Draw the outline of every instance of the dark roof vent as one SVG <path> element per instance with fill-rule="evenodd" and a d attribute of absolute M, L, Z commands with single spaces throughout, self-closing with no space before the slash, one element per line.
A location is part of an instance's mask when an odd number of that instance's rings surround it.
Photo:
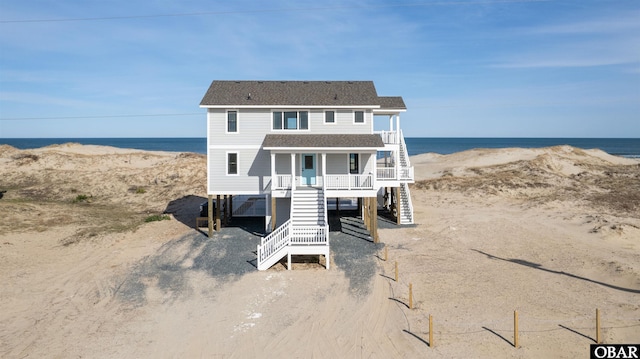
<path fill-rule="evenodd" d="M 337 100 L 338 98 L 337 92 L 334 96 L 334 100 Z"/>
<path fill-rule="evenodd" d="M 251 100 L 252 98 L 251 97 L 251 93 L 248 93 L 247 98 L 247 100 Z"/>

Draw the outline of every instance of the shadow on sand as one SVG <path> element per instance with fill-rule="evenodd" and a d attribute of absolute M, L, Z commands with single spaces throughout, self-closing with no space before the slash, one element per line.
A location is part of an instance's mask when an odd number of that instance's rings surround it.
<path fill-rule="evenodd" d="M 562 271 L 558 271 L 550 269 L 544 268 L 541 264 L 535 263 L 520 259 L 512 259 L 503 258 L 475 249 L 470 249 L 484 255 L 491 259 L 499 260 L 516 264 L 539 270 L 555 274 L 562 275 L 581 280 L 604 286 L 610 288 L 617 290 L 633 293 L 640 293 L 640 290 L 622 287 L 598 281 L 588 278 L 576 275 Z"/>
<path fill-rule="evenodd" d="M 134 266 L 115 289 L 116 296 L 136 306 L 143 305 L 147 302 L 148 287 L 153 286 L 163 294 L 164 300 L 173 301 L 199 288 L 191 288 L 189 277 L 200 272 L 214 279 L 216 286 L 239 279 L 245 275 L 256 271 L 256 249 L 261 237 L 266 235 L 263 217 L 239 217 L 231 219 L 230 223 L 219 231 L 215 231 L 212 238 L 208 238 L 206 234 L 198 230 L 165 243 L 155 253 L 140 260 Z M 329 216 L 332 256 L 338 270 L 343 271 L 350 284 L 351 293 L 357 296 L 370 293 L 372 280 L 377 272 L 375 254 L 384 244 L 375 244 L 356 213 L 341 211 L 339 217 L 336 211 L 330 211 Z M 185 196 L 169 203 L 165 212 L 173 215 L 176 220 L 190 228 L 195 228 L 195 218 L 199 216 L 199 205 L 207 200 L 198 196 Z M 313 261 L 308 258 L 299 258 L 305 262 Z"/>

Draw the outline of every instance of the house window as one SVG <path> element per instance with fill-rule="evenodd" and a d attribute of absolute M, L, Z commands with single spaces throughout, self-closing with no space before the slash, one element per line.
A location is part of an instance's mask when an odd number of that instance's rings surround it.
<path fill-rule="evenodd" d="M 350 153 L 349 156 L 349 173 L 352 174 L 358 174 L 359 172 L 359 155 L 356 153 Z"/>
<path fill-rule="evenodd" d="M 296 130 L 298 129 L 303 130 L 307 130 L 309 127 L 308 115 L 308 111 L 273 111 L 273 123 L 272 128 L 275 130 Z"/>
<path fill-rule="evenodd" d="M 364 111 L 354 111 L 354 122 L 357 123 L 364 123 Z"/>
<path fill-rule="evenodd" d="M 233 133 L 238 132 L 237 125 L 237 111 L 228 111 L 227 114 L 227 132 L 229 133 Z"/>
<path fill-rule="evenodd" d="M 238 153 L 227 153 L 227 175 L 237 175 L 238 173 Z"/>
<path fill-rule="evenodd" d="M 327 123 L 335 123 L 335 111 L 325 111 L 325 118 L 324 122 Z"/>

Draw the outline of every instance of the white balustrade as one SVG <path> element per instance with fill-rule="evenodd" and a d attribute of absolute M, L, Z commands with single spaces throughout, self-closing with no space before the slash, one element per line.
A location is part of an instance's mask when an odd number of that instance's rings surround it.
<path fill-rule="evenodd" d="M 326 175 L 325 184 L 325 188 L 334 190 L 349 189 L 347 190 L 356 189 L 373 189 L 373 179 L 371 174 L 359 175 L 348 174 L 346 175 Z"/>

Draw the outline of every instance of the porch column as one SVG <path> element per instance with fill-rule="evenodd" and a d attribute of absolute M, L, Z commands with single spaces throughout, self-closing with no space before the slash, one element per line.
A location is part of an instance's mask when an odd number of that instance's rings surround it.
<path fill-rule="evenodd" d="M 395 115 L 389 115 L 389 131 L 393 131 L 394 129 L 394 125 L 393 120 L 394 120 L 393 116 Z"/>
<path fill-rule="evenodd" d="M 323 189 L 326 188 L 325 179 L 326 181 L 326 153 L 322 153 L 321 155 L 322 171 L 322 187 Z"/>
<path fill-rule="evenodd" d="M 296 169 L 295 163 L 296 155 L 295 153 L 291 153 L 291 177 L 292 175 L 291 182 L 291 189 L 292 191 L 295 190 L 296 186 L 295 181 L 295 174 L 296 172 L 295 167 Z"/>
<path fill-rule="evenodd" d="M 396 134 L 396 141 L 399 145 L 400 143 L 400 113 L 396 114 L 396 129 L 397 127 Z"/>
<path fill-rule="evenodd" d="M 275 153 L 271 153 L 270 157 L 271 165 L 271 191 L 275 190 L 278 186 L 278 181 L 276 172 L 275 167 L 275 158 L 276 154 Z"/>
<path fill-rule="evenodd" d="M 372 186 L 374 189 L 378 188 L 377 185 L 377 152 L 374 152 L 371 156 L 370 154 L 370 159 L 372 159 L 372 168 L 373 166 L 372 175 Z"/>

